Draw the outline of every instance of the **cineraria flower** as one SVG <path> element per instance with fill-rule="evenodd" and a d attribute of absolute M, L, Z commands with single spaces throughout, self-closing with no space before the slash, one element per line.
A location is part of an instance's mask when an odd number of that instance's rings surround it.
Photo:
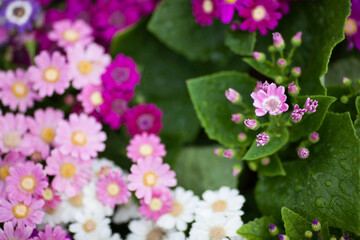
<path fill-rule="evenodd" d="M 128 186 L 128 189 L 135 192 L 136 197 L 140 199 L 144 198 L 145 203 L 149 204 L 151 200 L 152 192 L 151 192 L 153 188 L 161 188 L 161 189 L 175 186 L 177 183 L 175 176 L 175 172 L 170 170 L 170 166 L 167 164 L 163 164 L 162 159 L 158 157 L 156 158 L 150 157 L 138 159 L 137 165 L 132 165 L 131 169 L 131 173 L 129 174 L 128 179 L 130 182 Z"/>
<path fill-rule="evenodd" d="M 28 108 L 32 108 L 34 105 L 34 100 L 40 100 L 38 94 L 32 89 L 32 85 L 29 80 L 27 72 L 21 69 L 16 69 L 15 72 L 11 70 L 4 72 L 0 72 L 0 98 L 4 106 L 8 106 L 13 111 L 18 110 L 21 112 L 25 112 Z"/>
<path fill-rule="evenodd" d="M 40 97 L 51 96 L 56 92 L 58 94 L 63 94 L 70 84 L 71 77 L 69 73 L 69 68 L 64 57 L 60 53 L 56 51 L 51 55 L 46 51 L 42 51 L 39 55 L 37 55 L 34 59 L 36 66 L 31 66 L 28 71 L 30 81 L 33 82 L 33 88 L 39 91 Z"/>
<path fill-rule="evenodd" d="M 309 113 L 315 113 L 316 111 L 317 105 L 318 107 L 318 102 L 317 100 L 313 100 L 308 97 L 305 102 L 304 106 L 305 110 Z"/>
<path fill-rule="evenodd" d="M 158 134 L 162 128 L 163 124 L 162 123 L 162 118 L 163 114 L 162 111 L 153 104 L 145 105 L 147 104 L 141 104 L 127 111 L 125 119 L 125 123 L 127 127 L 128 131 L 131 136 L 144 132 Z"/>
<path fill-rule="evenodd" d="M 262 35 L 266 35 L 268 30 L 267 29 L 273 30 L 278 24 L 278 20 L 282 17 L 281 13 L 277 11 L 280 5 L 279 2 L 271 0 L 247 0 L 243 1 L 244 8 L 239 10 L 239 15 L 245 19 L 240 26 L 241 30 L 246 31 L 244 30 L 249 30 L 249 32 L 255 32 L 257 28 Z"/>
<path fill-rule="evenodd" d="M 262 90 L 257 91 L 259 92 L 254 92 L 250 95 L 254 100 L 253 106 L 257 108 L 255 112 L 257 116 L 264 116 L 268 111 L 270 115 L 277 115 L 287 111 L 288 109 L 288 104 L 285 103 L 287 97 L 284 93 L 286 89 L 282 86 L 277 87 L 275 83 L 271 83 L 268 88 L 266 93 Z"/>
<path fill-rule="evenodd" d="M 95 110 L 99 109 L 99 106 L 104 103 L 104 100 L 102 96 L 103 87 L 100 85 L 91 85 L 89 84 L 82 88 L 81 93 L 77 95 L 77 100 L 81 102 L 84 112 L 89 114 L 93 112 Z"/>
<path fill-rule="evenodd" d="M 89 84 L 100 85 L 101 83 L 101 76 L 105 71 L 106 66 L 111 62 L 110 55 L 106 54 L 104 48 L 94 43 L 91 43 L 86 47 L 80 44 L 77 44 L 66 49 L 67 57 L 69 62 L 70 70 L 71 75 L 73 79 L 73 85 L 75 89 L 80 89 Z"/>
<path fill-rule="evenodd" d="M 35 239 L 38 240 L 65 240 L 68 233 L 59 226 L 56 226 L 53 230 L 52 227 L 50 225 L 46 225 L 45 228 L 44 232 L 39 232 L 38 234 L 38 238 Z"/>
<path fill-rule="evenodd" d="M 360 50 L 360 30 L 359 32 L 360 24 L 360 1 L 358 0 L 352 0 L 351 3 L 352 3 L 351 10 L 351 14 L 346 21 L 345 30 L 345 34 L 348 41 L 348 49 L 352 49 L 355 45 L 358 50 Z"/>
<path fill-rule="evenodd" d="M 154 188 L 152 190 L 152 195 L 151 199 L 149 203 L 145 203 L 144 199 L 141 199 L 140 202 L 139 212 L 148 220 L 152 220 L 155 222 L 164 214 L 168 212 L 172 209 L 172 204 L 173 200 L 170 189 L 164 188 L 162 189 Z"/>
<path fill-rule="evenodd" d="M 128 199 L 131 195 L 127 188 L 126 182 L 126 178 L 121 176 L 121 171 L 111 171 L 106 175 L 100 175 L 99 180 L 96 184 L 97 188 L 97 192 L 96 190 L 98 200 L 104 204 L 102 205 L 108 205 L 112 208 L 115 208 L 115 204 L 122 204 L 127 203 Z"/>
<path fill-rule="evenodd" d="M 219 18 L 220 16 L 220 5 L 219 0 L 192 0 L 193 15 L 195 16 L 195 21 L 203 26 L 210 25 L 212 24 L 213 18 Z"/>
<path fill-rule="evenodd" d="M 7 198 L 6 189 L 6 183 L 5 181 L 8 176 L 10 176 L 9 169 L 14 166 L 18 164 L 18 163 L 23 164 L 25 161 L 25 156 L 22 155 L 16 152 L 9 152 L 2 160 L 0 157 L 0 198 L 4 198 L 3 199 Z"/>
<path fill-rule="evenodd" d="M 239 11 L 243 6 L 242 5 L 242 1 L 240 0 L 221 0 L 220 7 L 220 18 L 222 22 L 227 24 L 231 22 L 235 13 L 235 9 Z"/>
<path fill-rule="evenodd" d="M 262 146 L 266 145 L 270 138 L 270 136 L 264 132 L 264 133 L 259 134 L 255 137 L 257 137 L 256 142 L 257 142 L 257 146 Z"/>
<path fill-rule="evenodd" d="M 134 162 L 135 162 L 140 158 L 149 157 L 147 156 L 158 157 L 164 157 L 166 154 L 166 152 L 164 144 L 161 144 L 161 140 L 158 136 L 144 132 L 145 133 L 135 135 L 130 141 L 129 147 L 128 145 L 126 149 L 127 151 L 127 156 Z"/>
<path fill-rule="evenodd" d="M 45 214 L 43 218 L 42 224 L 48 224 L 53 227 L 63 223 L 66 223 L 70 222 L 67 220 L 72 217 L 73 219 L 73 215 L 65 215 L 66 210 L 67 210 L 65 205 L 64 202 L 63 202 L 56 204 L 56 208 L 52 208 L 48 206 L 47 206 L 45 210 Z M 73 214 L 74 212 L 70 213 Z"/>
<path fill-rule="evenodd" d="M 194 195 L 194 193 L 190 190 L 186 191 L 181 187 L 177 187 L 173 192 L 174 199 L 172 203 L 172 209 L 167 213 L 161 216 L 157 221 L 157 225 L 165 229 L 172 229 L 176 227 L 179 231 L 185 231 L 187 228 L 187 224 L 192 222 L 194 219 L 194 213 L 197 206 L 198 206 L 199 200 L 198 196 Z"/>
<path fill-rule="evenodd" d="M 131 233 L 127 235 L 127 240 L 146 240 L 153 239 L 166 240 L 168 236 L 168 232 L 163 229 L 162 228 L 155 225 L 152 221 L 148 221 L 144 219 L 140 219 L 142 220 L 135 220 L 130 222 L 128 226 L 129 229 Z M 168 240 L 172 240 L 174 239 L 170 239 Z"/>
<path fill-rule="evenodd" d="M 25 226 L 21 224 L 16 227 L 16 230 L 15 228 L 15 224 L 14 224 L 11 222 L 5 222 L 4 225 L 4 230 L 0 229 L 0 240 L 10 240 L 14 239 L 14 240 L 18 239 L 21 240 L 25 240 L 30 239 L 30 237 L 33 231 L 33 228 L 26 226 Z"/>
<path fill-rule="evenodd" d="M 292 118 L 294 122 L 299 122 L 302 118 L 303 114 L 304 115 L 306 111 L 306 109 L 300 109 L 298 104 L 297 103 L 294 107 L 294 109 L 292 113 L 291 114 L 291 118 Z"/>
<path fill-rule="evenodd" d="M 140 75 L 136 68 L 137 66 L 133 59 L 122 54 L 118 54 L 113 62 L 106 68 L 106 72 L 102 76 L 102 81 L 105 88 L 109 90 L 113 90 L 114 88 L 118 88 L 122 90 L 134 90 L 135 86 L 139 83 L 140 79 Z"/>
<path fill-rule="evenodd" d="M 85 114 L 78 115 L 74 113 L 69 116 L 69 121 L 63 120 L 59 122 L 58 127 L 56 131 L 55 141 L 58 146 L 59 150 L 64 154 L 68 154 L 74 157 L 78 157 L 88 161 L 92 157 L 96 157 L 99 152 L 104 150 L 105 146 L 104 142 L 106 139 L 106 135 L 102 130 L 102 125 L 96 121 L 96 119 Z"/>
<path fill-rule="evenodd" d="M 40 196 L 48 185 L 48 181 L 47 180 L 41 164 L 36 164 L 33 162 L 28 161 L 23 164 L 18 164 L 14 166 L 9 169 L 10 176 L 6 177 L 6 184 L 7 182 L 6 190 L 8 194 L 9 199 L 15 199 L 18 201 L 30 201 L 34 195 L 36 196 Z"/>
<path fill-rule="evenodd" d="M 38 2 L 34 0 L 8 0 L 4 2 L 4 6 L 1 7 L 0 12 L 0 18 L 4 21 L 4 25 L 7 29 L 12 30 L 16 29 L 20 34 L 28 30 L 31 30 L 33 26 L 32 22 L 36 20 L 39 16 L 41 10 L 40 6 Z"/>
<path fill-rule="evenodd" d="M 81 187 L 87 184 L 88 180 L 92 177 L 88 170 L 91 168 L 91 161 L 82 161 L 81 159 L 67 155 L 62 154 L 58 149 L 54 149 L 51 153 L 50 157 L 46 160 L 47 164 L 45 171 L 48 175 L 55 176 L 52 182 L 52 186 L 56 191 L 63 192 L 68 196 L 72 197 L 81 192 Z"/>
<path fill-rule="evenodd" d="M 54 209 L 56 209 L 58 204 L 62 202 L 62 200 L 61 198 L 55 190 L 51 186 L 49 187 L 44 189 L 44 190 L 41 197 L 45 202 L 43 209 L 45 210 L 49 208 Z"/>
<path fill-rule="evenodd" d="M 103 203 L 99 201 L 97 193 L 97 187 L 95 183 L 95 181 L 90 181 L 83 189 L 83 195 L 82 199 L 83 205 L 84 205 L 83 210 L 90 212 L 94 212 L 94 214 L 99 214 L 105 216 L 112 216 L 114 212 L 114 209 L 107 205 L 103 205 Z"/>
<path fill-rule="evenodd" d="M 33 228 L 38 224 L 42 223 L 42 219 L 45 213 L 41 209 L 44 204 L 43 200 L 30 199 L 30 201 L 23 202 L 16 200 L 7 200 L 3 199 L 0 203 L 0 222 L 4 222 L 11 221 L 13 225 L 18 224 L 18 226 L 24 225 Z"/>
<path fill-rule="evenodd" d="M 64 19 L 56 22 L 53 25 L 53 30 L 48 33 L 48 38 L 53 41 L 57 42 L 60 47 L 66 48 L 74 45 L 78 43 L 82 46 L 86 46 L 93 41 L 92 32 L 92 28 L 83 20 L 79 19 L 72 21 L 68 19 Z"/>

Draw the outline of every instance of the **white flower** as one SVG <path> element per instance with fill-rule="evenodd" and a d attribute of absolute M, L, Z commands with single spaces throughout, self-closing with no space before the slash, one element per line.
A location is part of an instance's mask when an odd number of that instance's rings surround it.
<path fill-rule="evenodd" d="M 61 203 L 58 204 L 56 209 L 53 209 L 49 207 L 46 209 L 45 214 L 43 218 L 43 224 L 48 224 L 54 227 L 62 223 L 66 223 L 65 224 L 69 222 L 69 218 L 64 214 L 65 208 L 65 207 L 62 201 Z"/>
<path fill-rule="evenodd" d="M 92 170 L 92 174 L 97 178 L 102 174 L 106 174 L 110 171 L 114 171 L 118 170 L 122 171 L 122 169 L 114 164 L 114 162 L 109 160 L 105 158 L 101 158 L 99 159 L 94 159 L 93 162 Z"/>
<path fill-rule="evenodd" d="M 174 233 L 169 233 L 167 238 L 164 239 L 166 240 L 185 240 L 186 238 L 185 234 L 182 232 L 172 232 Z"/>
<path fill-rule="evenodd" d="M 92 211 L 101 214 L 105 216 L 109 216 L 113 215 L 114 211 L 111 207 L 107 205 L 105 207 L 97 198 L 95 181 L 90 181 L 83 189 L 85 206 L 87 211 Z"/>
<path fill-rule="evenodd" d="M 187 223 L 194 221 L 194 213 L 197 206 L 199 202 L 199 198 L 191 191 L 190 190 L 186 191 L 181 187 L 177 187 L 173 192 L 174 201 L 173 202 L 173 209 L 169 213 L 165 214 L 158 219 L 157 224 L 159 226 L 166 229 L 171 229 L 175 227 L 181 231 L 185 231 L 187 228 Z"/>
<path fill-rule="evenodd" d="M 153 222 L 145 220 L 146 219 L 142 219 L 140 220 L 134 220 L 129 223 L 129 230 L 132 232 L 127 236 L 127 240 L 147 240 L 151 239 L 162 240 L 167 240 L 168 235 L 167 231 L 155 225 Z"/>
<path fill-rule="evenodd" d="M 15 24 L 18 25 L 22 25 L 26 23 L 29 19 L 32 13 L 33 9 L 32 5 L 28 1 L 18 0 L 19 1 L 14 1 L 9 4 L 5 12 L 6 19 L 10 22 Z M 21 14 L 15 14 L 19 12 L 21 10 Z"/>
<path fill-rule="evenodd" d="M 121 205 L 116 211 L 113 217 L 113 222 L 117 224 L 125 223 L 132 219 L 136 219 L 141 217 L 141 215 L 138 210 L 138 206 L 139 207 L 135 202 L 133 198 L 131 197 L 126 204 Z"/>

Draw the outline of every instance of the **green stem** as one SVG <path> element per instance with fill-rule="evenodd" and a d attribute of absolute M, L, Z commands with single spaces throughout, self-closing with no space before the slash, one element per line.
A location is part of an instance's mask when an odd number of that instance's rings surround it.
<path fill-rule="evenodd" d="M 293 46 L 290 51 L 289 55 L 288 56 L 288 64 L 290 64 L 293 56 L 295 52 L 296 48 L 296 47 Z"/>

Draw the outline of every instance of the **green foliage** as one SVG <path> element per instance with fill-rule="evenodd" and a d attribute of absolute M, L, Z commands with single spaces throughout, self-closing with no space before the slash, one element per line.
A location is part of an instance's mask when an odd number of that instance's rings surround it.
<path fill-rule="evenodd" d="M 357 136 L 360 138 L 360 96 L 358 96 L 357 98 L 356 96 L 355 106 L 356 104 L 357 113 L 358 113 L 356 118 L 354 122 L 354 124 L 356 131 Z"/>
<path fill-rule="evenodd" d="M 269 224 L 273 224 L 274 220 L 270 217 L 264 216 L 264 217 L 257 219 L 254 220 L 244 225 L 236 232 L 240 235 L 244 237 L 248 240 L 271 240 L 274 238 L 270 235 L 269 230 Z"/>
<path fill-rule="evenodd" d="M 266 176 L 270 177 L 277 176 L 285 176 L 286 174 L 286 173 L 283 167 L 282 163 L 280 159 L 277 155 L 273 155 L 269 157 L 270 161 L 271 162 L 267 165 L 265 165 L 260 162 L 260 163 L 258 167 L 258 172 L 263 175 Z"/>
<path fill-rule="evenodd" d="M 360 79 L 360 70 L 358 66 L 360 65 L 360 59 L 357 57 L 352 56 L 352 57 L 341 59 L 332 63 L 329 64 L 329 70 L 325 76 L 326 85 L 333 86 L 337 86 L 342 85 L 342 81 L 343 77 L 347 77 L 351 79 L 354 82 L 359 79 Z"/>
<path fill-rule="evenodd" d="M 290 239 L 305 239 L 304 234 L 307 231 L 312 231 L 311 227 L 311 223 L 302 217 L 298 214 L 285 207 L 284 206 L 281 210 L 282 219 L 284 223 L 286 234 Z"/>
<path fill-rule="evenodd" d="M 281 70 L 279 67 L 275 66 L 268 61 L 261 63 L 257 61 L 252 57 L 248 57 L 243 59 L 244 61 L 257 71 L 263 75 L 270 78 L 270 79 L 275 80 L 275 78 L 282 75 Z"/>
<path fill-rule="evenodd" d="M 235 53 L 242 56 L 247 55 L 251 55 L 253 51 L 255 45 L 256 39 L 256 33 L 251 33 L 244 31 L 233 31 L 229 29 L 226 33 L 225 38 L 225 45 L 227 46 Z"/>

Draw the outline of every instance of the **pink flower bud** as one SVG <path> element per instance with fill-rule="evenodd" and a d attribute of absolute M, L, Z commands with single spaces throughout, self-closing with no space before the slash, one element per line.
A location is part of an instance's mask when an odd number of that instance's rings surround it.
<path fill-rule="evenodd" d="M 294 77 L 300 77 L 301 75 L 301 68 L 299 67 L 294 67 L 291 72 Z"/>
<path fill-rule="evenodd" d="M 319 141 L 319 134 L 316 132 L 314 132 L 310 134 L 309 137 L 309 141 L 313 143 L 315 143 Z"/>
<path fill-rule="evenodd" d="M 289 84 L 288 87 L 288 91 L 291 96 L 295 96 L 298 95 L 299 91 L 298 87 L 296 86 L 294 82 L 293 82 Z"/>
<path fill-rule="evenodd" d="M 303 147 L 301 148 L 300 148 L 298 152 L 298 156 L 303 159 L 304 159 L 308 158 L 309 154 L 309 150 L 307 148 Z"/>
<path fill-rule="evenodd" d="M 235 90 L 231 88 L 229 88 L 229 89 L 225 91 L 225 95 L 227 99 L 233 103 L 236 103 L 240 101 L 240 94 Z"/>
<path fill-rule="evenodd" d="M 283 38 L 281 34 L 277 32 L 275 33 L 273 33 L 273 42 L 276 49 L 280 50 L 284 49 L 285 45 L 284 39 Z"/>
<path fill-rule="evenodd" d="M 243 115 L 239 113 L 235 113 L 237 114 L 232 114 L 232 116 L 231 120 L 236 123 L 241 123 L 243 119 Z"/>
<path fill-rule="evenodd" d="M 230 149 L 226 149 L 228 150 L 224 150 L 223 155 L 223 157 L 228 158 L 232 158 L 234 155 L 234 151 Z"/>
<path fill-rule="evenodd" d="M 245 118 L 244 123 L 249 129 L 255 130 L 259 127 L 258 124 L 257 120 L 255 119 L 246 119 Z"/>
<path fill-rule="evenodd" d="M 291 40 L 292 45 L 296 47 L 300 46 L 302 42 L 302 32 L 297 32 L 293 37 Z"/>
<path fill-rule="evenodd" d="M 257 137 L 256 142 L 257 142 L 257 146 L 262 146 L 266 145 L 270 138 L 270 136 L 264 132 L 264 133 L 259 134 L 255 137 Z"/>

